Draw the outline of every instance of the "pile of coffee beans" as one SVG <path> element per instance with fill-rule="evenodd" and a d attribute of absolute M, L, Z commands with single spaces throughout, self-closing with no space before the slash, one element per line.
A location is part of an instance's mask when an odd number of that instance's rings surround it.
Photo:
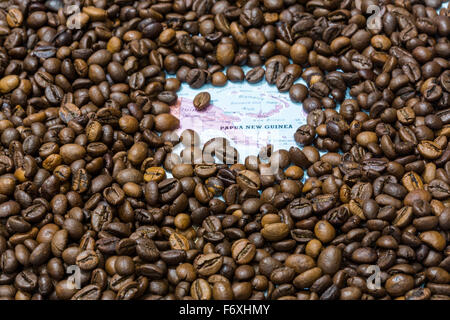
<path fill-rule="evenodd" d="M 298 299 L 303 300 L 450 299 L 450 35 L 450 13 L 441 0 L 94 0 L 8 0 L 0 3 L 0 298 L 21 300 L 60 299 Z M 179 137 L 174 131 L 181 123 L 170 111 L 182 82 L 196 89 L 207 83 L 220 87 L 230 81 L 256 83 L 264 79 L 308 112 L 307 122 L 293 133 L 298 146 L 276 151 L 270 144 L 257 155 L 240 160 L 238 152 L 225 138 L 212 139 L 200 148 L 199 133 L 189 129 Z M 208 107 L 211 93 L 201 92 L 193 102 L 198 110 Z M 180 156 L 171 151 L 180 142 L 184 148 Z M 306 85 L 295 83 L 302 77 Z M 252 68 L 244 73 L 244 64 Z"/>

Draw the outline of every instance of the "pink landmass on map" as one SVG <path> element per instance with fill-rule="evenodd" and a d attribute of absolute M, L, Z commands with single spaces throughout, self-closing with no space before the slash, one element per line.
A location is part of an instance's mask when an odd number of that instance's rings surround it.
<path fill-rule="evenodd" d="M 289 108 L 289 103 L 279 97 L 265 93 L 261 93 L 261 99 L 268 99 L 276 101 L 275 106 L 270 110 L 266 112 L 259 111 L 258 113 L 252 112 L 245 113 L 245 109 L 240 112 L 234 112 L 234 114 L 227 114 L 222 108 L 212 104 L 204 110 L 198 111 L 194 108 L 192 99 L 180 97 L 175 105 L 171 106 L 171 113 L 180 119 L 180 132 L 187 128 L 195 129 L 199 132 L 202 130 L 219 130 L 225 132 L 227 136 L 235 142 L 240 144 L 257 146 L 260 139 L 257 132 L 253 132 L 243 129 L 248 123 L 243 122 L 242 118 L 246 119 L 250 118 L 263 119 L 278 113 L 285 108 Z M 232 91 L 229 96 L 234 96 L 240 93 L 236 91 Z"/>
<path fill-rule="evenodd" d="M 242 141 L 244 136 L 246 144 L 256 144 L 256 140 L 251 136 L 245 134 L 243 130 L 236 128 L 235 122 L 241 121 L 241 117 L 226 114 L 223 109 L 212 104 L 202 111 L 198 111 L 194 108 L 192 100 L 180 97 L 175 105 L 171 106 L 171 113 L 180 119 L 180 132 L 185 128 L 202 128 L 202 130 L 214 129 L 220 131 L 222 127 L 228 129 L 222 129 L 233 141 Z"/>

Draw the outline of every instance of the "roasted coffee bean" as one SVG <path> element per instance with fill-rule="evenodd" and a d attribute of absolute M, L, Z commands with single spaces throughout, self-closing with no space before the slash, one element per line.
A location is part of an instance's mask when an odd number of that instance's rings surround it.
<path fill-rule="evenodd" d="M 212 296 L 212 290 L 209 284 L 206 280 L 202 279 L 197 279 L 192 283 L 190 291 L 192 298 L 196 300 L 210 300 Z"/>
<path fill-rule="evenodd" d="M 277 89 L 281 92 L 288 92 L 291 87 L 294 81 L 294 77 L 289 73 L 288 72 L 284 72 L 280 74 L 277 79 L 276 82 Z"/>
<path fill-rule="evenodd" d="M 209 93 L 207 92 L 201 92 L 195 96 L 193 103 L 195 108 L 200 111 L 203 110 L 209 106 L 210 100 L 211 98 Z"/>
<path fill-rule="evenodd" d="M 236 181 L 241 188 L 243 189 L 247 189 L 258 190 L 260 186 L 261 182 L 258 174 L 252 171 L 247 170 L 243 170 L 239 172 L 238 173 L 236 177 Z"/>
<path fill-rule="evenodd" d="M 284 239 L 289 233 L 289 228 L 287 224 L 283 223 L 279 222 L 281 223 L 274 223 L 266 225 L 261 231 L 262 234 L 264 238 L 270 241 L 278 241 Z"/>
<path fill-rule="evenodd" d="M 71 300 L 99 300 L 101 296 L 101 289 L 96 285 L 92 284 L 86 286 L 82 289 L 72 296 Z"/>
<path fill-rule="evenodd" d="M 303 102 L 307 96 L 308 94 L 308 89 L 302 84 L 295 84 L 293 85 L 292 85 L 289 91 L 289 95 L 292 101 L 295 102 Z"/>
<path fill-rule="evenodd" d="M 256 253 L 256 248 L 254 244 L 250 243 L 250 241 L 246 239 L 241 239 L 235 242 L 234 242 L 231 248 L 232 256 L 238 264 L 248 264 L 254 257 Z"/>
<path fill-rule="evenodd" d="M 205 82 L 206 81 L 206 77 L 205 72 L 200 69 L 192 69 L 187 73 L 186 78 L 186 82 L 193 88 L 200 88 Z"/>
<path fill-rule="evenodd" d="M 226 74 L 227 77 L 230 82 L 241 82 L 244 80 L 245 76 L 245 75 L 241 67 L 239 66 L 233 66 L 235 65 L 231 66 L 227 69 Z"/>
<path fill-rule="evenodd" d="M 284 68 L 282 64 L 278 61 L 274 60 L 268 64 L 266 69 L 265 76 L 266 81 L 270 84 L 275 84 L 278 78 L 283 72 Z"/>
<path fill-rule="evenodd" d="M 83 270 L 91 270 L 96 268 L 99 262 L 99 259 L 96 252 L 92 250 L 86 250 L 81 252 L 80 253 L 76 259 L 76 264 Z"/>
<path fill-rule="evenodd" d="M 294 138 L 297 143 L 305 145 L 308 145 L 313 141 L 314 137 L 314 130 L 311 126 L 307 125 L 303 125 L 297 129 L 294 135 Z"/>
<path fill-rule="evenodd" d="M 245 78 L 249 83 L 257 83 L 261 81 L 264 77 L 265 73 L 265 70 L 261 67 L 257 67 L 250 70 L 246 73 Z"/>
<path fill-rule="evenodd" d="M 214 274 L 218 272 L 222 266 L 223 262 L 223 257 L 218 254 L 214 253 L 209 253 L 211 254 L 198 255 L 194 261 L 194 267 L 200 275 L 205 276 L 209 276 Z"/>

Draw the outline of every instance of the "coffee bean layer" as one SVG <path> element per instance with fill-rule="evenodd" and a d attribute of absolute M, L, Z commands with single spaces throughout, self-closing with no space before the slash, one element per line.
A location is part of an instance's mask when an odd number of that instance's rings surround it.
<path fill-rule="evenodd" d="M 450 13 L 441 0 L 410 1 L 346 0 L 201 0 L 145 1 L 88 0 L 70 3 L 60 0 L 9 0 L 0 4 L 0 300 L 227 299 L 372 300 L 376 299 L 443 300 L 450 299 L 450 69 Z M 240 160 L 238 151 L 224 138 L 214 138 L 200 146 L 200 132 L 186 130 L 179 136 L 174 132 L 181 123 L 170 111 L 182 83 L 194 88 L 225 86 L 228 81 L 256 83 L 266 80 L 307 112 L 307 121 L 292 133 L 297 144 L 288 150 L 276 150 L 269 144 L 258 154 Z M 206 109 L 214 92 L 201 92 L 193 103 L 198 110 Z M 180 157 L 171 151 L 179 143 L 184 145 Z"/>

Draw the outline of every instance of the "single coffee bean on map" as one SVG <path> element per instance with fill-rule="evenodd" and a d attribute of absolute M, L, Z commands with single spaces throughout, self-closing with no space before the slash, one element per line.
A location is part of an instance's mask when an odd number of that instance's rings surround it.
<path fill-rule="evenodd" d="M 194 99 L 193 102 L 195 108 L 199 111 L 203 110 L 209 106 L 210 101 L 211 97 L 209 93 L 207 92 L 202 92 L 198 94 L 197 94 Z"/>

